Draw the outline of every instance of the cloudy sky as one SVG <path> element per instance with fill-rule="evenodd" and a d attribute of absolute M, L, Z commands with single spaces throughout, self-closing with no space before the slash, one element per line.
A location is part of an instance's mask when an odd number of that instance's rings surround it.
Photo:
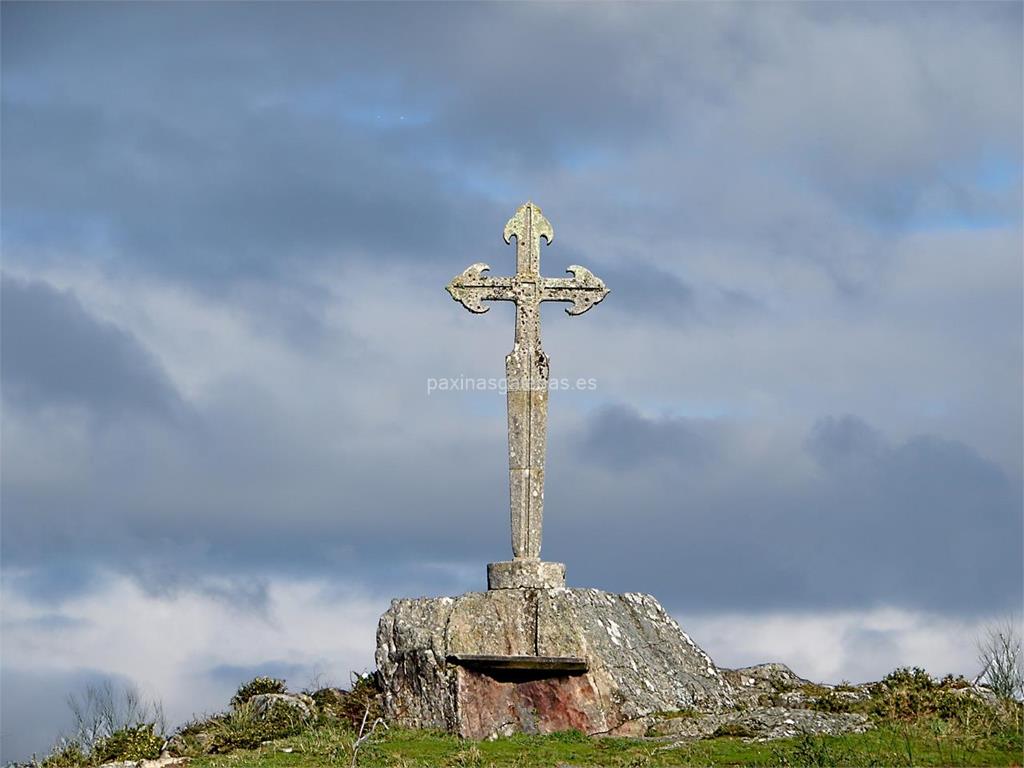
<path fill-rule="evenodd" d="M 1022 605 L 1022 84 L 1021 3 L 839 4 L 35 4 L 2 6 L 2 434 L 3 760 L 46 749 L 66 722 L 65 693 L 108 676 L 162 698 L 172 721 L 223 707 L 237 683 L 257 672 L 280 674 L 296 687 L 371 668 L 376 619 L 392 598 L 485 588 L 485 563 L 509 557 L 504 399 L 499 392 L 428 392 L 428 378 L 500 377 L 513 332 L 509 305 L 475 317 L 450 300 L 443 286 L 469 263 L 486 260 L 498 275 L 514 268 L 514 251 L 500 240 L 506 218 L 529 197 L 542 206 L 557 235 L 542 255 L 542 271 L 556 277 L 575 262 L 589 266 L 613 291 L 604 303 L 579 319 L 546 304 L 543 335 L 553 377 L 594 377 L 596 389 L 552 394 L 544 557 L 567 563 L 570 585 L 653 593 L 722 666 L 778 660 L 823 681 L 872 679 L 903 663 L 974 675 L 977 631 Z"/>

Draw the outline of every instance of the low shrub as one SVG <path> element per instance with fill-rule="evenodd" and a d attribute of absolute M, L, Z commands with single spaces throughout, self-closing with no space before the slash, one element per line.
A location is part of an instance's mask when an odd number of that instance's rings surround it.
<path fill-rule="evenodd" d="M 336 720 L 349 724 L 356 732 L 360 728 L 365 715 L 367 723 L 371 723 L 383 715 L 380 699 L 381 693 L 376 676 L 372 673 L 365 675 L 353 675 L 351 690 L 347 691 L 335 688 L 325 688 L 315 691 L 311 695 L 320 714 L 330 720 Z"/>
<path fill-rule="evenodd" d="M 277 693 L 285 693 L 287 689 L 284 680 L 266 676 L 260 676 L 242 684 L 235 693 L 230 702 L 232 707 L 237 707 L 245 703 L 254 696 L 262 694 Z"/>
<path fill-rule="evenodd" d="M 178 756 L 193 757 L 209 754 L 223 754 L 238 749 L 256 749 L 265 742 L 300 734 L 306 726 L 298 712 L 282 707 L 272 708 L 264 714 L 258 714 L 247 701 L 228 713 L 214 715 L 201 720 L 195 720 L 182 727 L 170 740 L 169 751 Z"/>
<path fill-rule="evenodd" d="M 298 734 L 302 731 L 304 725 L 301 718 L 296 712 L 282 708 L 271 709 L 266 715 L 258 715 L 249 704 L 243 704 L 224 718 L 215 722 L 215 726 L 208 734 L 210 738 L 207 751 L 211 753 L 225 753 L 237 749 L 254 749 L 259 747 L 263 742 Z"/>
<path fill-rule="evenodd" d="M 77 742 L 70 742 L 62 745 L 58 745 L 51 754 L 42 761 L 41 768 L 79 768 L 88 764 L 88 757 Z"/>
<path fill-rule="evenodd" d="M 728 722 L 719 726 L 712 735 L 715 737 L 732 737 L 749 738 L 755 735 L 749 727 L 741 723 L 733 722 Z"/>
<path fill-rule="evenodd" d="M 948 675 L 940 680 L 933 678 L 922 669 L 916 668 L 899 668 L 871 687 L 870 712 L 881 719 L 900 722 L 935 719 L 951 723 L 961 728 L 986 733 L 994 732 L 1006 726 L 1004 721 L 1012 722 L 1014 717 L 1007 707 L 998 705 L 973 688 L 963 676 Z"/>
<path fill-rule="evenodd" d="M 154 723 L 123 727 L 97 742 L 89 756 L 90 762 L 98 764 L 109 762 L 137 761 L 144 759 L 155 759 L 159 756 L 164 740 L 163 736 L 156 733 Z"/>
<path fill-rule="evenodd" d="M 823 697 L 830 693 L 831 689 L 826 686 L 814 683 L 806 683 L 800 686 L 800 690 L 808 697 Z"/>
<path fill-rule="evenodd" d="M 811 701 L 810 706 L 814 710 L 831 713 L 847 713 L 853 711 L 853 705 L 850 699 L 841 695 L 834 690 L 830 690 Z"/>
<path fill-rule="evenodd" d="M 938 684 L 924 669 L 917 667 L 910 668 L 904 667 L 895 670 L 870 687 L 874 714 L 885 719 L 902 720 L 912 720 L 922 716 L 935 713 L 937 706 L 937 696 Z"/>

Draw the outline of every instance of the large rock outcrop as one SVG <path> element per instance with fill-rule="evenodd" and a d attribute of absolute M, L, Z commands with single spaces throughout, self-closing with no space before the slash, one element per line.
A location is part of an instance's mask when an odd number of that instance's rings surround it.
<path fill-rule="evenodd" d="M 591 589 L 502 589 L 449 597 L 394 600 L 379 622 L 376 657 L 388 720 L 406 727 L 443 729 L 473 739 L 515 732 L 542 733 L 574 728 L 593 734 L 643 735 L 654 713 L 680 710 L 723 711 L 733 707 L 733 690 L 709 656 L 694 644 L 652 596 L 633 593 L 618 595 Z"/>

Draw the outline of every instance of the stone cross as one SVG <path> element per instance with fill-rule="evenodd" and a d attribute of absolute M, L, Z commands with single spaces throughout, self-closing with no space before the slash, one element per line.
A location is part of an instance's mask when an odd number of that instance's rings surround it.
<path fill-rule="evenodd" d="M 572 278 L 547 278 L 540 275 L 540 255 L 541 237 L 551 244 L 554 230 L 537 205 L 527 201 L 505 225 L 504 238 L 506 245 L 516 238 L 516 275 L 509 277 L 492 277 L 485 274 L 490 269 L 486 263 L 475 263 L 451 281 L 447 288 L 452 297 L 476 314 L 488 311 L 483 301 L 513 301 L 516 305 L 514 348 L 506 357 L 506 368 L 512 545 L 514 561 L 539 561 L 541 544 L 549 369 L 549 361 L 541 346 L 540 329 L 540 303 L 546 301 L 570 302 L 567 314 L 579 315 L 601 301 L 609 292 L 604 283 L 584 267 L 574 265 L 567 268 Z"/>

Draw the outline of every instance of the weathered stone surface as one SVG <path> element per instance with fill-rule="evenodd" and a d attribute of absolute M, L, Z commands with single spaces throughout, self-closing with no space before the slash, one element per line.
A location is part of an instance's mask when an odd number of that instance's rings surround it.
<path fill-rule="evenodd" d="M 779 663 L 766 663 L 754 666 L 732 670 L 722 670 L 725 677 L 734 689 L 737 702 L 746 707 L 784 706 L 795 707 L 804 707 L 810 704 L 822 687 L 798 676 L 786 665 Z"/>
<path fill-rule="evenodd" d="M 755 709 L 736 714 L 727 720 L 728 727 L 723 730 L 737 735 L 767 740 L 791 737 L 807 733 L 816 734 L 837 735 L 843 733 L 860 733 L 870 729 L 869 717 L 859 713 L 829 713 L 806 709 L 796 709 L 781 707 L 768 707 Z"/>
<path fill-rule="evenodd" d="M 755 707 L 751 709 L 703 714 L 698 712 L 686 717 L 654 716 L 647 728 L 646 735 L 661 737 L 670 736 L 680 740 L 694 740 L 720 735 L 728 735 L 761 740 L 785 738 L 803 734 L 817 734 L 836 735 L 844 733 L 860 733 L 870 728 L 870 720 L 866 715 L 855 713 L 831 713 L 799 708 L 775 707 Z"/>
<path fill-rule="evenodd" d="M 514 558 L 538 559 L 540 555 L 544 498 L 544 469 L 546 445 L 549 361 L 541 346 L 540 329 L 540 303 L 546 301 L 570 302 L 572 306 L 566 311 L 571 315 L 581 314 L 602 300 L 609 293 L 603 282 L 585 268 L 575 265 L 568 268 L 573 278 L 545 278 L 540 275 L 540 256 L 541 238 L 551 243 L 554 230 L 537 205 L 527 201 L 504 226 L 505 243 L 516 237 L 517 273 L 511 277 L 490 277 L 485 274 L 490 268 L 484 263 L 473 264 L 450 282 L 447 288 L 452 297 L 474 313 L 487 312 L 485 301 L 513 301 L 516 305 L 516 324 L 513 350 L 506 358 L 506 367 L 512 547 Z"/>
<path fill-rule="evenodd" d="M 586 732 L 643 735 L 652 713 L 669 710 L 723 711 L 733 706 L 732 690 L 710 658 L 692 642 L 652 596 L 631 593 L 622 595 L 582 589 L 503 589 L 448 598 L 396 600 L 380 620 L 377 641 L 377 663 L 384 692 L 385 713 L 390 720 L 405 727 L 443 729 L 473 739 L 517 731 L 544 733 L 574 727 Z M 577 657 L 587 661 L 586 673 L 549 675 L 530 671 L 486 672 L 452 663 L 451 655 Z"/>
<path fill-rule="evenodd" d="M 182 768 L 190 763 L 190 759 L 185 757 L 177 757 L 164 753 L 160 757 L 153 759 L 144 759 L 136 761 L 125 761 L 105 763 L 97 768 Z"/>
<path fill-rule="evenodd" d="M 488 588 L 492 590 L 501 589 L 550 589 L 565 587 L 565 564 L 535 560 L 519 559 L 488 564 L 487 568 Z"/>
<path fill-rule="evenodd" d="M 974 684 L 961 688 L 954 688 L 947 691 L 950 695 L 958 697 L 971 698 L 987 706 L 992 707 L 998 706 L 1001 700 L 999 696 L 988 686 L 981 684 Z"/>
<path fill-rule="evenodd" d="M 814 683 L 798 676 L 783 663 L 766 663 L 754 666 L 732 670 L 722 670 L 724 676 L 734 688 L 736 701 L 746 708 L 764 707 L 813 708 L 823 696 L 829 696 L 834 700 L 844 701 L 852 705 L 871 697 L 869 684 L 836 686 Z"/>
<path fill-rule="evenodd" d="M 697 711 L 659 713 L 651 718 L 647 730 L 648 736 L 672 736 L 683 739 L 696 739 L 719 735 L 730 735 L 758 739 L 785 738 L 803 733 L 831 735 L 862 732 L 870 727 L 869 718 L 863 714 L 820 711 L 814 707 L 825 696 L 831 696 L 854 704 L 870 698 L 869 685 L 843 686 L 839 690 L 834 686 L 815 683 L 800 677 L 784 664 L 768 663 L 734 670 L 722 669 L 722 674 L 732 688 L 736 710 L 707 713 Z"/>
<path fill-rule="evenodd" d="M 723 671 L 730 682 L 739 688 L 746 690 L 761 692 L 784 690 L 790 690 L 813 684 L 809 680 L 799 677 L 787 665 L 776 662 L 771 662 L 752 666 Z"/>

